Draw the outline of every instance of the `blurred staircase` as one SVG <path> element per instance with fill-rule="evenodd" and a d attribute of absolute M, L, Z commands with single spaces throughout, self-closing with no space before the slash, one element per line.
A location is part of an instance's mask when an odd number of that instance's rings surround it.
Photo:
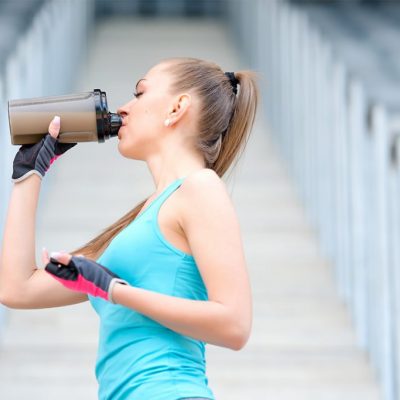
<path fill-rule="evenodd" d="M 233 173 L 225 178 L 239 217 L 254 297 L 254 321 L 252 335 L 246 347 L 239 352 L 207 345 L 208 378 L 217 400 L 377 400 L 382 398 L 376 377 L 368 362 L 368 357 L 356 344 L 356 337 L 349 314 L 335 292 L 332 267 L 320 256 L 316 236 L 312 231 L 283 165 L 271 142 L 266 121 L 259 115 L 246 151 Z M 7 400 L 20 400 L 28 398 L 95 400 L 97 390 L 94 373 L 98 320 L 88 303 L 57 309 L 28 311 L 12 310 L 0 355 L 0 398 Z M 46 198 L 41 198 L 38 219 L 37 252 L 38 266 L 42 245 L 51 251 L 74 249 L 97 234 L 153 191 L 152 179 L 144 163 L 122 158 L 117 149 L 117 139 L 101 144 L 83 143 L 58 161 L 48 175 L 49 189 Z M 101 20 L 94 37 L 87 63 L 83 68 L 76 92 L 100 88 L 106 91 L 112 111 L 129 99 L 135 83 L 146 71 L 163 58 L 174 56 L 192 56 L 216 61 L 224 70 L 233 71 L 249 67 L 242 60 L 223 25 L 214 20 L 156 19 L 137 19 L 117 17 Z"/>

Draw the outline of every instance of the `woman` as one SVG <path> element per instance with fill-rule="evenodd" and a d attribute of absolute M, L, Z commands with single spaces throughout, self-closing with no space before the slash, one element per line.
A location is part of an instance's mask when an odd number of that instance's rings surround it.
<path fill-rule="evenodd" d="M 57 139 L 61 123 L 55 118 L 49 127 L 49 133 L 38 144 L 21 147 L 14 160 L 13 186 L 4 235 L 0 275 L 0 290 L 1 302 L 11 308 L 42 308 L 69 305 L 89 300 L 100 317 L 100 332 L 96 374 L 99 384 L 99 398 L 117 400 L 135 399 L 146 400 L 214 399 L 205 374 L 205 342 L 239 351 L 246 343 L 250 334 L 252 319 L 251 293 L 237 217 L 224 183 L 221 178 L 243 150 L 254 121 L 259 95 L 253 71 L 225 73 L 216 64 L 193 58 L 175 58 L 164 60 L 149 70 L 145 77 L 138 82 L 135 97 L 117 111 L 123 118 L 123 125 L 119 131 L 118 149 L 122 156 L 147 162 L 157 188 L 152 195 L 84 246 L 70 253 L 51 253 L 51 259 L 44 248 L 42 256 L 45 270 L 35 267 L 35 216 L 41 181 L 52 162 L 75 144 L 61 144 Z"/>

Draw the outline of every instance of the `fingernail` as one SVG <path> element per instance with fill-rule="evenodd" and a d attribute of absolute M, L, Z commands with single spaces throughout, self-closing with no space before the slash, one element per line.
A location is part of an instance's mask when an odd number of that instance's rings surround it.
<path fill-rule="evenodd" d="M 46 251 L 46 247 L 43 246 L 42 248 L 42 252 Z"/>
<path fill-rule="evenodd" d="M 51 252 L 50 257 L 53 258 L 58 259 L 58 257 L 62 254 L 59 252 Z"/>
<path fill-rule="evenodd" d="M 60 118 L 59 116 L 55 116 L 53 119 L 53 123 L 57 125 L 61 124 L 60 123 Z"/>

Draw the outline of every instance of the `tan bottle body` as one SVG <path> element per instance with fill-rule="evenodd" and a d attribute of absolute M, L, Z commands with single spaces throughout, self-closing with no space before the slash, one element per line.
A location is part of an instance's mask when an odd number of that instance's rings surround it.
<path fill-rule="evenodd" d="M 123 119 L 118 115 L 108 112 L 105 93 L 97 89 L 95 91 L 69 95 L 13 100 L 8 101 L 10 133 L 12 145 L 18 145 L 36 143 L 42 139 L 47 133 L 49 124 L 55 115 L 61 116 L 61 127 L 58 140 L 63 143 L 90 142 L 104 142 L 104 140 L 116 135 Z"/>

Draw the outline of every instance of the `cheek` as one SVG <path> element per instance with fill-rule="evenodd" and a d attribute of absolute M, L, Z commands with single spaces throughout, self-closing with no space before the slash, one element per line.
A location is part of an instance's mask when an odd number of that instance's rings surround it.
<path fill-rule="evenodd" d="M 153 129 L 149 127 L 154 127 L 157 123 L 160 118 L 155 106 L 152 103 L 151 105 L 147 104 L 137 104 L 137 107 L 132 111 L 131 115 L 132 115 L 130 123 L 130 129 L 136 132 L 138 127 L 142 132 L 143 128 L 144 130 Z"/>
<path fill-rule="evenodd" d="M 122 136 L 122 140 L 127 141 L 130 143 L 141 143 L 143 140 L 150 141 L 158 135 L 163 126 L 162 111 L 163 105 L 158 99 L 150 98 L 139 100 L 132 106 L 130 110 L 129 125 L 124 127 L 121 132 Z"/>
<path fill-rule="evenodd" d="M 150 108 L 148 107 L 143 110 L 142 118 L 142 122 L 153 129 L 155 125 L 156 126 L 159 125 L 160 115 L 160 114 L 154 107 Z"/>

